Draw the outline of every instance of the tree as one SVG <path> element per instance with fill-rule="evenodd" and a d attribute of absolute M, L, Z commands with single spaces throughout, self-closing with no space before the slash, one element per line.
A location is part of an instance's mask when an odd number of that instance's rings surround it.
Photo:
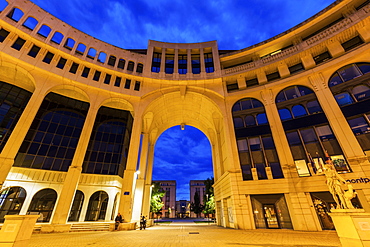
<path fill-rule="evenodd" d="M 206 178 L 208 179 L 204 181 L 205 187 L 205 191 L 204 200 L 205 204 L 203 212 L 205 214 L 209 217 L 209 214 L 215 214 L 215 208 L 214 193 L 213 186 L 214 182 L 214 178 L 212 177 L 210 178 Z"/>
<path fill-rule="evenodd" d="M 159 182 L 154 182 L 152 185 L 152 191 L 150 203 L 150 212 L 152 213 L 152 217 L 154 213 L 155 214 L 158 216 L 161 214 L 162 206 L 163 208 L 164 204 L 162 201 L 163 196 L 164 198 L 165 193 L 162 189 Z"/>
<path fill-rule="evenodd" d="M 200 217 L 200 214 L 203 210 L 203 206 L 200 202 L 200 197 L 197 191 L 196 191 L 194 195 L 194 202 L 191 203 L 191 207 L 190 210 L 195 213 L 198 218 Z"/>

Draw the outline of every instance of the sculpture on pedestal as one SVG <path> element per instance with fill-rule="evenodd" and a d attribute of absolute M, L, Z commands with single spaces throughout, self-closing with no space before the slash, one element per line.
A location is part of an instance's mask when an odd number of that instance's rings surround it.
<path fill-rule="evenodd" d="M 326 177 L 326 183 L 336 203 L 337 204 L 336 209 L 354 209 L 354 207 L 351 201 L 351 199 L 355 197 L 356 195 L 357 194 L 353 191 L 353 187 L 344 180 L 343 177 L 338 174 L 333 164 L 332 163 L 330 158 L 328 158 L 324 166 L 324 173 Z M 342 185 L 345 185 L 346 184 L 348 189 L 347 190 L 343 190 Z"/>

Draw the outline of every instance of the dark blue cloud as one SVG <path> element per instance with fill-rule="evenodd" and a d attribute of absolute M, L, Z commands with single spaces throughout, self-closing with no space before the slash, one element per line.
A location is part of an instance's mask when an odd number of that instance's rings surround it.
<path fill-rule="evenodd" d="M 300 23 L 334 2 L 333 0 L 308 0 L 304 1 L 282 0 L 271 0 L 267 1 L 253 0 L 231 0 L 227 1 L 215 0 L 189 0 L 185 1 L 175 0 L 128 0 L 124 1 L 118 0 L 92 0 L 88 1 L 70 0 L 51 0 L 47 1 L 41 0 L 31 0 L 35 3 L 60 19 L 92 36 L 117 46 L 128 49 L 137 48 L 146 48 L 149 39 L 167 42 L 180 43 L 190 43 L 217 40 L 221 49 L 242 49 L 270 38 Z"/>

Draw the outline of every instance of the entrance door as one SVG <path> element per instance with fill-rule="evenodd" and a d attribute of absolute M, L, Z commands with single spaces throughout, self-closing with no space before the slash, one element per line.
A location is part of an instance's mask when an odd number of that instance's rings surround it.
<path fill-rule="evenodd" d="M 264 204 L 263 207 L 264 211 L 264 215 L 267 228 L 280 228 L 280 227 L 276 213 L 276 209 L 274 205 L 272 204 Z"/>

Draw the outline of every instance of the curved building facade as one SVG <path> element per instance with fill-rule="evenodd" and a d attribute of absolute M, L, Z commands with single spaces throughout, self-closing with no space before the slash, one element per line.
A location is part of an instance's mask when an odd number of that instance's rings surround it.
<path fill-rule="evenodd" d="M 125 50 L 98 40 L 74 28 L 51 15 L 29 1 L 14 0 L 7 2 L 0 13 L 0 222 L 8 214 L 39 214 L 39 223 L 55 226 L 67 225 L 77 222 L 111 222 L 119 210 L 127 222 L 139 221 L 140 214 L 148 215 L 154 147 L 156 140 L 162 132 L 175 125 L 191 125 L 202 131 L 209 139 L 212 149 L 217 222 L 221 226 L 240 229 L 277 228 L 316 231 L 334 228 L 328 212 L 336 204 L 328 190 L 322 170 L 322 165 L 326 156 L 330 156 L 338 172 L 355 189 L 357 196 L 353 201 L 355 206 L 370 211 L 370 52 L 370 2 L 361 0 L 339 0 L 308 20 L 277 36 L 242 50 L 232 51 L 219 50 L 216 41 L 187 44 L 150 41 L 146 50 Z"/>

